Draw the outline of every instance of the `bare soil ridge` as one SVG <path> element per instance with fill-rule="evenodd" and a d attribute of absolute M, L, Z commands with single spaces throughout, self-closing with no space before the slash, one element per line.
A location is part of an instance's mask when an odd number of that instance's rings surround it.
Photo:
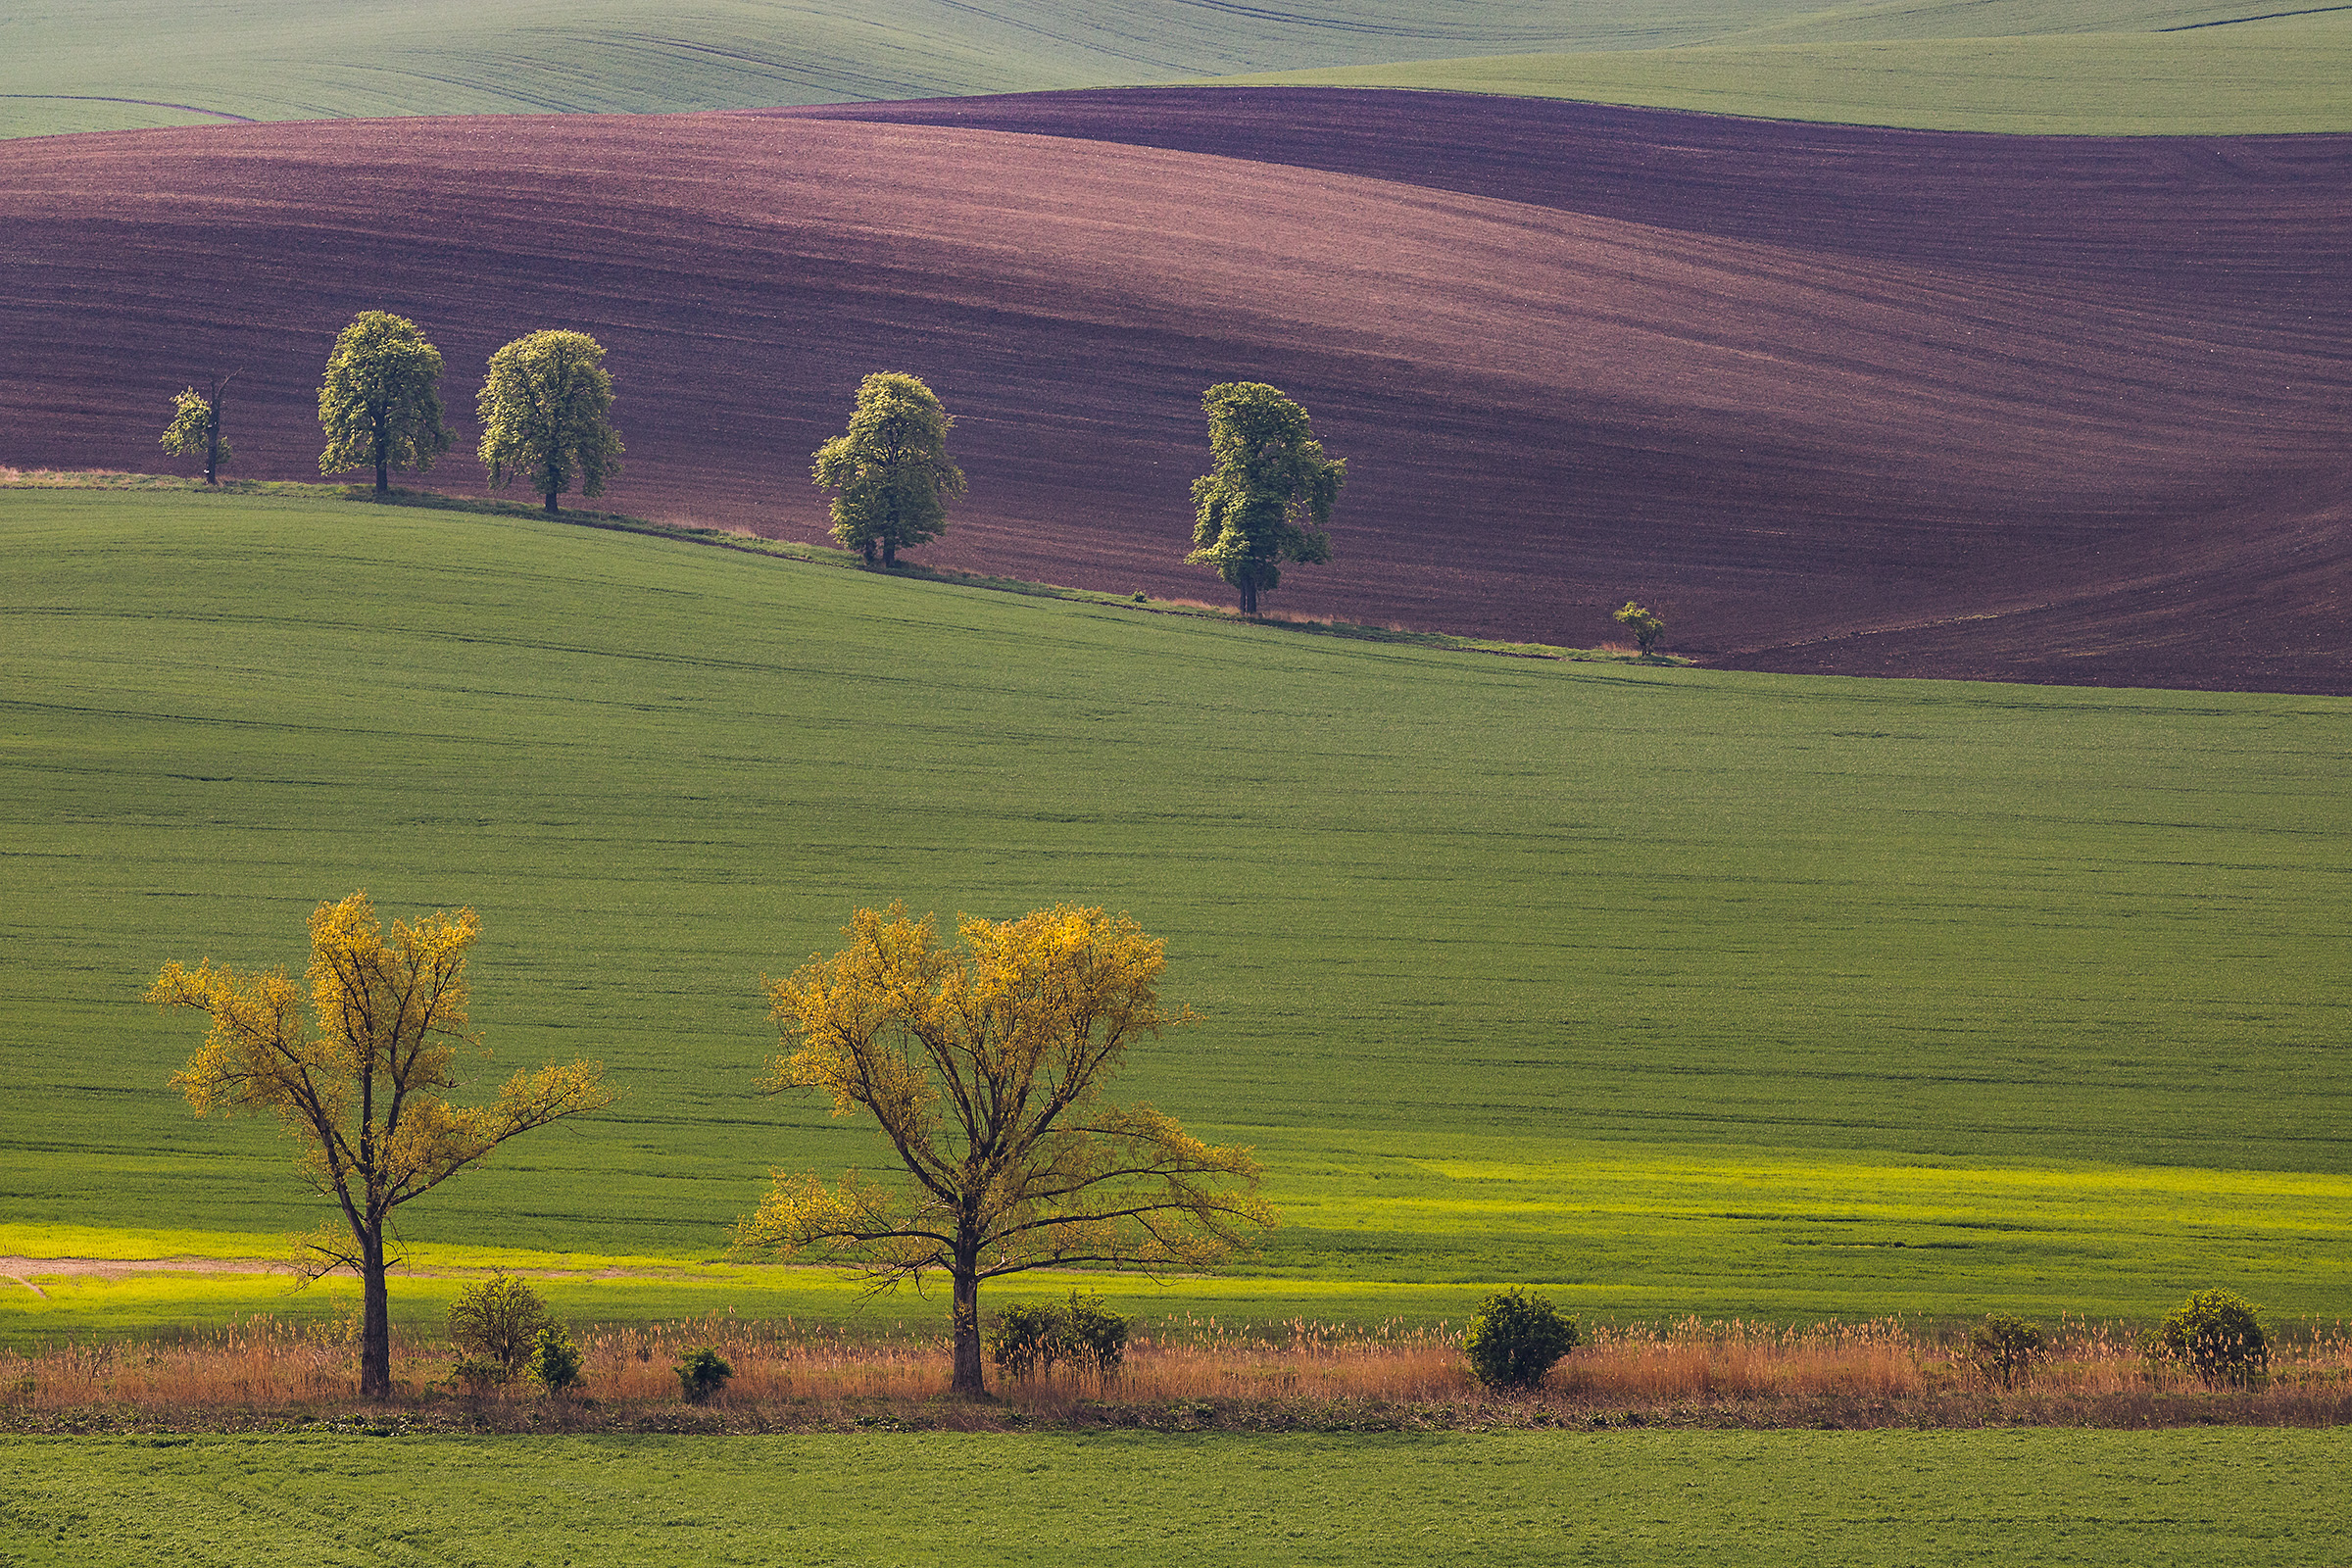
<path fill-rule="evenodd" d="M 545 324 L 591 330 L 612 350 L 629 470 L 607 504 L 653 516 L 815 538 L 823 517 L 805 466 L 868 369 L 922 373 L 954 410 L 973 497 L 925 562 L 1106 589 L 1193 595 L 1186 487 L 1201 463 L 1198 391 L 1214 379 L 1264 378 L 1299 397 L 1351 469 L 1330 567 L 1294 573 L 1279 609 L 1583 647 L 1612 635 L 1605 614 L 1631 595 L 1665 611 L 1675 649 L 1752 668 L 2332 692 L 2352 691 L 2345 599 L 2352 568 L 2352 137 L 2054 140 L 1774 124 L 1594 106 L 1360 91 L 1164 89 L 752 114 L 294 123 L 91 135 L 0 145 L 0 214 L 18 262 L 0 281 L 0 461 L 26 466 L 148 466 L 171 393 L 214 370 L 244 367 L 229 413 L 243 474 L 300 475 L 316 461 L 316 376 L 335 331 L 359 308 L 415 316 L 450 357 L 453 411 L 496 344 Z M 472 484 L 472 463 L 452 459 L 435 483 Z"/>

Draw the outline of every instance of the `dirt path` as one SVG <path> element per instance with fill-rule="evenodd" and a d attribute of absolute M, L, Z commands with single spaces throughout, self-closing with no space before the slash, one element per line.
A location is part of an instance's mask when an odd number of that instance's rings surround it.
<path fill-rule="evenodd" d="M 293 1264 L 282 1258 L 246 1257 L 229 1259 L 183 1256 L 142 1259 L 0 1255 L 0 1279 L 17 1284 L 42 1298 L 47 1295 L 33 1280 L 53 1276 L 89 1276 L 117 1279 L 148 1273 L 185 1273 L 238 1275 L 298 1273 Z M 503 1272 L 525 1278 L 580 1280 L 656 1279 L 674 1277 L 677 1271 L 657 1267 L 605 1266 L 594 1268 L 506 1268 Z M 492 1266 L 411 1268 L 394 1265 L 389 1272 L 396 1277 L 414 1279 L 476 1278 L 494 1272 Z"/>
<path fill-rule="evenodd" d="M 68 102 L 113 103 L 165 109 L 213 117 L 227 122 L 256 123 L 254 118 L 199 106 L 143 99 L 90 95 L 40 94 L 0 94 L 0 99 Z"/>

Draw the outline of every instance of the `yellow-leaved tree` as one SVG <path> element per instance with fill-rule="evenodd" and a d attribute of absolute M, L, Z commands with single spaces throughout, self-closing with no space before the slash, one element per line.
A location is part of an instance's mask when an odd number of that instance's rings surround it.
<path fill-rule="evenodd" d="M 471 908 L 393 924 L 389 940 L 365 891 L 318 908 L 308 920 L 312 951 L 307 991 L 281 968 L 245 974 L 205 961 L 193 970 L 168 962 L 147 997 L 156 1005 L 204 1011 L 213 1025 L 201 1049 L 172 1080 L 197 1110 L 268 1109 L 302 1147 L 302 1170 L 317 1191 L 338 1203 L 343 1218 L 296 1241 L 309 1278 L 349 1266 L 364 1284 L 361 1394 L 377 1398 L 391 1394 L 385 1230 L 392 1213 L 519 1133 L 611 1103 L 599 1063 L 584 1060 L 514 1074 L 490 1105 L 467 1108 L 447 1102 L 459 1050 L 479 1043 L 467 1025 L 466 965 L 480 927 Z"/>
<path fill-rule="evenodd" d="M 855 1267 L 879 1291 L 937 1268 L 951 1279 L 955 1392 L 983 1393 L 978 1293 L 982 1281 L 1055 1264 L 1152 1269 L 1204 1267 L 1248 1247 L 1275 1215 L 1255 1194 L 1261 1171 L 1245 1149 L 1208 1147 L 1149 1106 L 1108 1104 L 1101 1092 L 1132 1042 L 1197 1019 L 1158 1002 L 1165 948 L 1124 915 L 1063 905 L 1004 922 L 959 917 L 960 951 L 943 948 L 930 915 L 916 921 L 895 903 L 886 913 L 858 909 L 844 950 L 767 987 L 783 1046 L 761 1087 L 769 1093 L 813 1087 L 831 1096 L 835 1114 L 871 1114 L 906 1171 L 906 1180 L 866 1181 L 854 1170 L 839 1184 L 778 1171 L 767 1199 L 737 1226 L 738 1250 L 777 1257 L 809 1251 Z"/>

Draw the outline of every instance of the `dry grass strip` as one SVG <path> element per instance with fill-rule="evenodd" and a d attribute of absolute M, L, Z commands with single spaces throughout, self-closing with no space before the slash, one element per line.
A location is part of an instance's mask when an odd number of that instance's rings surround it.
<path fill-rule="evenodd" d="M 1730 1321 L 1601 1329 L 1531 1394 L 1482 1391 L 1469 1376 L 1453 1334 L 1293 1323 L 1286 1337 L 1228 1333 L 1207 1322 L 1165 1324 L 1131 1348 L 1125 1367 L 1109 1378 L 1065 1370 L 1026 1380 L 998 1379 L 988 1400 L 946 1398 L 947 1349 L 938 1340 L 871 1344 L 791 1324 L 711 1320 L 583 1331 L 586 1389 L 560 1398 L 516 1387 L 475 1396 L 452 1385 L 449 1347 L 404 1340 L 396 1348 L 402 1395 L 382 1405 L 358 1399 L 352 1324 L 300 1327 L 260 1316 L 225 1332 L 171 1343 L 77 1346 L 0 1357 L 0 1431 L 249 1431 L 319 1426 L 471 1431 L 670 1431 L 765 1432 L 884 1429 L 1467 1430 L 1494 1427 L 1824 1427 L 2081 1425 L 2129 1429 L 2202 1424 L 2352 1425 L 2352 1342 L 2341 1326 L 2305 1325 L 2256 1388 L 2209 1388 L 2184 1366 L 2149 1356 L 2142 1339 L 2115 1326 L 2069 1322 L 2055 1333 L 2050 1356 L 2010 1388 L 1970 1361 L 1962 1341 L 1886 1322 L 1780 1328 Z M 684 1401 L 673 1366 L 690 1348 L 715 1347 L 735 1370 L 724 1391 L 704 1404 Z"/>

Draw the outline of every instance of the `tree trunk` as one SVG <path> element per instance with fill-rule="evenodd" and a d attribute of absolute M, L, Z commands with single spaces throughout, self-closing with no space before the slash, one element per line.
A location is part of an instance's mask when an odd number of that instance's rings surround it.
<path fill-rule="evenodd" d="M 213 389 L 214 396 L 209 408 L 207 430 L 206 484 L 218 486 L 218 474 L 220 421 L 220 388 L 217 382 Z"/>
<path fill-rule="evenodd" d="M 380 499 L 388 494 L 388 460 L 379 452 L 375 466 L 375 493 Z"/>
<path fill-rule="evenodd" d="M 869 536 L 861 542 L 861 549 L 864 563 L 869 565 L 875 564 L 877 558 L 876 553 L 876 541 Z"/>
<path fill-rule="evenodd" d="M 895 568 L 896 563 L 896 546 L 895 541 L 886 540 L 883 544 L 882 564 L 887 568 Z"/>
<path fill-rule="evenodd" d="M 1246 575 L 1239 585 L 1242 604 L 1242 611 L 1245 614 L 1255 615 L 1257 612 L 1256 597 L 1256 583 L 1253 575 Z"/>
<path fill-rule="evenodd" d="M 951 1393 L 981 1397 L 986 1392 L 983 1379 L 981 1354 L 982 1347 L 977 1305 L 978 1281 L 975 1272 L 960 1267 L 954 1271 L 952 1315 L 954 1338 L 954 1374 Z"/>
<path fill-rule="evenodd" d="M 364 1313 L 361 1352 L 361 1396 L 368 1398 L 389 1398 L 393 1393 L 390 1372 L 388 1304 L 381 1228 L 362 1238 Z"/>
<path fill-rule="evenodd" d="M 552 515 L 559 514 L 558 490 L 550 489 L 545 494 L 545 511 Z"/>

